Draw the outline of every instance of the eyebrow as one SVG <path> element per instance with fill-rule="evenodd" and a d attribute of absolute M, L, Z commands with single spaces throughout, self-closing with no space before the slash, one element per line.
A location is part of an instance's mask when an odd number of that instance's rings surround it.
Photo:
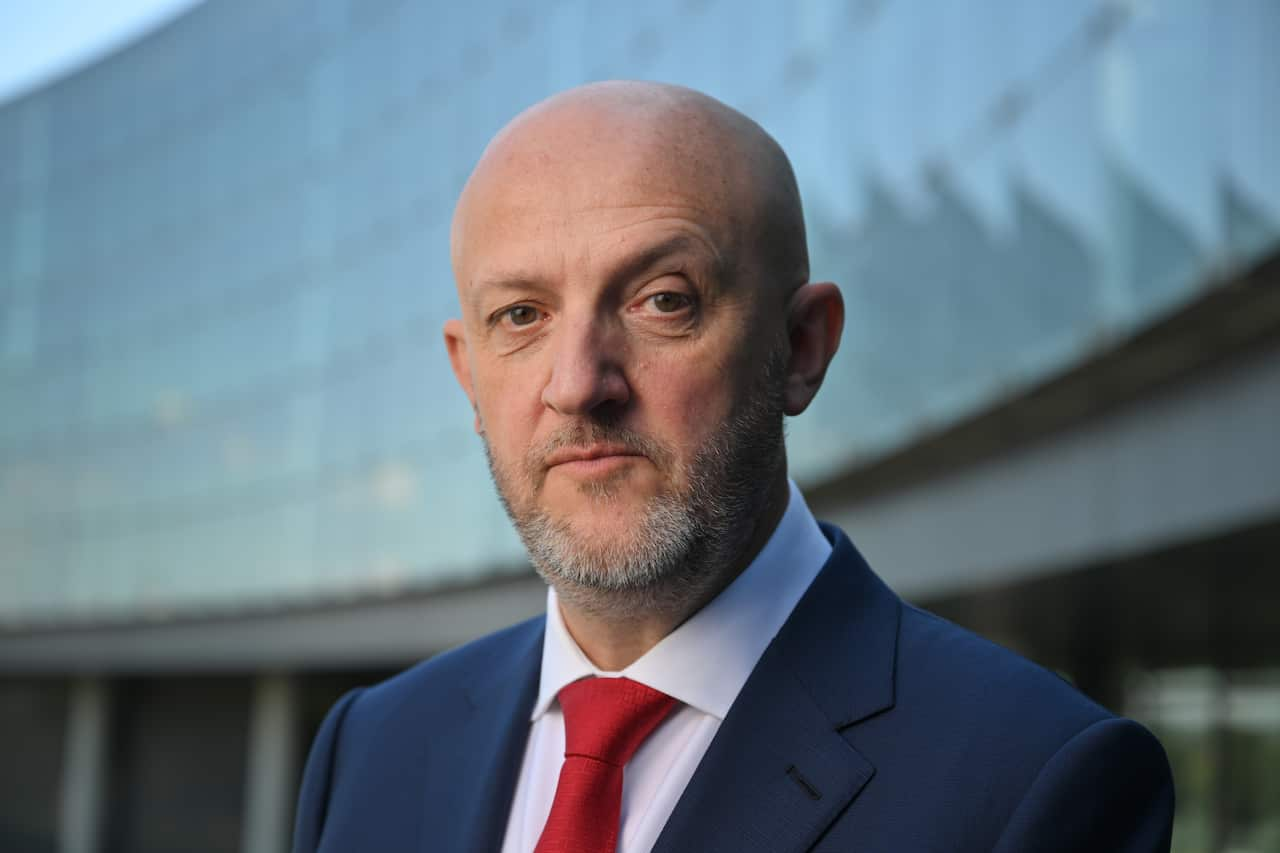
<path fill-rule="evenodd" d="M 542 290 L 547 288 L 536 277 L 515 274 L 513 275 L 498 275 L 473 281 L 468 300 L 475 308 L 479 309 L 487 293 L 494 290 L 527 292 L 531 290 Z"/>

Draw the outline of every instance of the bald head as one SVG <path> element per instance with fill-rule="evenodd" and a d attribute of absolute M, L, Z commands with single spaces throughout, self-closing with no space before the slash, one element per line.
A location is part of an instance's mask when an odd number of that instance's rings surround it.
<path fill-rule="evenodd" d="M 745 275 L 788 293 L 808 280 L 808 261 L 801 201 L 792 169 L 782 148 L 754 121 L 713 98 L 686 88 L 647 82 L 613 81 L 586 85 L 558 94 L 529 108 L 506 125 L 488 145 L 459 198 L 453 221 L 451 251 L 455 273 L 462 288 L 481 231 L 495 206 L 563 205 L 567 211 L 590 211 L 606 194 L 622 192 L 638 206 L 670 198 L 707 215 L 725 262 L 739 278 Z"/>

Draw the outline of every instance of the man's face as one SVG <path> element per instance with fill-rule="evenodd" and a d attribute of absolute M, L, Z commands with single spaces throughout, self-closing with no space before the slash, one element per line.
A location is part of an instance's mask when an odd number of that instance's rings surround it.
<path fill-rule="evenodd" d="M 516 157 L 471 187 L 454 251 L 464 321 L 446 334 L 455 371 L 473 403 L 498 489 L 538 568 L 550 578 L 603 589 L 644 588 L 707 559 L 725 559 L 737 540 L 781 464 L 781 385 L 786 353 L 767 312 L 782 313 L 739 261 L 734 222 L 721 194 L 681 168 L 669 168 L 661 152 L 614 145 L 563 159 L 548 153 Z"/>

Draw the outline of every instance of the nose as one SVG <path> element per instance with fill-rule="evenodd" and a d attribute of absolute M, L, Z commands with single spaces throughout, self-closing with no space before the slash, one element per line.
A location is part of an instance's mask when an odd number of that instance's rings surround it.
<path fill-rule="evenodd" d="M 598 321 L 586 319 L 579 322 L 563 325 L 554 341 L 551 373 L 542 393 L 542 403 L 557 413 L 567 416 L 582 416 L 598 412 L 602 407 L 623 405 L 630 399 L 631 391 L 622 368 L 623 347 L 606 325 Z"/>

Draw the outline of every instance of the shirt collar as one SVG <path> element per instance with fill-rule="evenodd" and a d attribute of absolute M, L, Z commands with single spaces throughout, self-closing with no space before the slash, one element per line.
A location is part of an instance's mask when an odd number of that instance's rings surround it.
<path fill-rule="evenodd" d="M 601 672 L 587 658 L 565 627 L 554 590 L 549 588 L 539 694 L 531 717 L 536 720 L 550 709 L 560 689 L 584 676 L 628 677 L 722 720 L 764 651 L 830 555 L 832 547 L 822 533 L 794 481 L 789 481 L 789 500 L 786 512 L 766 544 L 748 567 L 712 601 L 620 673 Z"/>

